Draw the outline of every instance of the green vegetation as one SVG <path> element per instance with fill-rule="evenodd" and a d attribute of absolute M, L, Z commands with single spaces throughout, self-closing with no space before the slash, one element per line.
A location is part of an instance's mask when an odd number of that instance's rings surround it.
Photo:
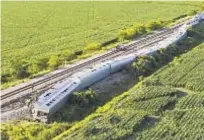
<path fill-rule="evenodd" d="M 96 110 L 96 112 L 92 114 L 55 138 L 56 139 L 68 138 L 69 139 L 184 139 L 188 140 L 197 139 L 203 139 L 204 137 L 203 129 L 204 123 L 203 121 L 204 117 L 203 90 L 204 61 L 204 42 L 189 52 L 177 57 L 169 64 L 164 67 L 148 78 L 144 80 L 128 91 L 117 97 L 105 105 Z M 198 30 L 193 32 L 198 33 L 198 31 L 203 32 L 203 23 L 196 27 Z M 199 36 L 202 38 L 193 38 L 189 37 L 189 39 L 197 39 L 203 42 L 204 36 Z M 124 114 L 117 114 L 117 112 L 122 112 L 124 110 L 130 115 Z M 111 120 L 115 120 L 113 124 Z"/>
<path fill-rule="evenodd" d="M 180 87 L 194 91 L 199 92 L 203 92 L 204 88 L 203 84 L 200 84 L 201 82 L 204 78 L 202 73 L 204 66 L 203 62 L 204 62 L 203 54 L 202 47 L 203 49 L 203 44 L 193 49 L 193 51 L 189 54 L 184 55 L 184 57 L 179 57 L 179 56 L 174 59 L 173 63 L 168 64 L 168 67 L 162 68 L 165 70 L 162 73 L 159 71 L 154 74 L 154 78 L 151 78 L 151 84 L 162 85 L 168 85 L 176 87 Z M 191 46 L 194 44 L 200 44 L 204 39 L 204 32 L 203 27 L 204 29 L 204 23 L 200 23 L 196 28 L 196 30 L 192 30 L 192 29 L 188 32 L 190 36 L 180 43 L 186 46 Z"/>
<path fill-rule="evenodd" d="M 144 80 L 131 89 L 102 106 L 106 102 L 119 93 L 112 95 L 96 94 L 93 90 L 88 90 L 81 92 L 76 92 L 69 101 L 70 103 L 57 113 L 55 117 L 57 122 L 50 124 L 46 124 L 24 121 L 19 122 L 17 121 L 2 124 L 1 131 L 1 138 L 18 140 L 29 139 L 49 140 L 53 138 L 58 139 L 66 138 L 73 139 L 190 139 L 204 139 L 203 131 L 204 107 L 203 101 L 204 93 L 203 79 L 204 55 L 204 43 L 184 55 L 176 57 L 174 61 L 173 57 L 188 50 L 204 41 L 203 31 L 204 23 L 188 31 L 188 38 L 179 43 L 179 48 L 172 46 L 165 50 L 159 50 L 154 57 L 142 56 L 133 65 L 136 77 L 140 80 L 149 75 L 168 62 L 172 60 L 173 62 L 167 65 L 148 78 Z M 59 66 L 77 58 L 84 58 L 89 56 L 87 52 L 102 49 L 102 43 L 117 36 L 118 31 L 122 28 L 128 32 L 128 39 L 148 31 L 147 24 L 150 29 L 160 28 L 160 24 L 157 19 L 164 18 L 165 21 L 177 18 L 198 7 L 197 3 L 163 2 L 138 2 L 135 6 L 134 2 L 127 2 L 126 4 L 119 2 L 116 4 L 103 2 L 85 3 L 80 4 L 86 7 L 83 9 L 75 3 L 63 4 L 55 2 L 47 3 L 41 2 L 40 4 L 32 1 L 32 5 L 27 3 L 3 2 L 2 7 L 2 56 L 3 62 L 2 81 L 6 83 L 15 79 L 19 79 L 30 76 L 34 76 L 40 71 L 46 71 L 51 69 L 55 69 Z M 85 22 L 83 18 L 78 18 L 83 22 L 77 22 L 70 20 L 69 14 L 81 13 L 76 16 L 84 16 L 91 5 L 97 9 L 93 12 L 99 16 L 108 16 L 102 20 L 98 18 L 92 21 L 91 25 L 95 25 L 90 29 L 85 26 Z M 142 8 L 152 12 L 142 16 L 135 16 L 135 13 L 141 13 Z M 114 14 L 104 14 L 104 9 L 109 10 L 114 8 L 115 8 Z M 4 9 L 6 6 L 16 18 L 9 18 L 9 12 Z M 32 7 L 31 10 L 21 8 L 16 11 L 15 9 L 23 6 Z M 114 89 L 117 90 L 125 84 L 122 83 Z M 64 13 L 68 6 L 71 13 Z M 154 18 L 156 22 L 148 22 Z M 64 15 L 63 19 L 57 15 Z M 40 11 L 39 6 L 45 9 Z M 133 24 L 136 21 L 142 24 Z M 20 14 L 24 18 L 18 18 Z M 74 28 L 78 25 L 82 28 Z M 108 9 L 107 5 L 113 6 Z M 111 20 L 118 21 L 117 24 Z M 80 12 L 73 12 L 77 9 Z M 173 3 L 173 7 L 168 5 Z M 83 35 L 82 30 L 86 31 Z M 123 9 L 120 5 L 124 5 Z"/>
<path fill-rule="evenodd" d="M 51 56 L 48 62 L 49 67 L 53 68 L 52 69 L 56 68 L 59 64 L 59 57 L 57 56 Z"/>
<path fill-rule="evenodd" d="M 204 41 L 203 31 L 204 33 L 204 22 L 193 28 L 188 31 L 189 36 L 185 40 L 179 43 L 179 47 L 172 46 L 166 50 L 160 50 L 152 57 L 145 56 L 138 59 L 133 65 L 137 77 L 141 75 L 147 76 L 163 65 L 167 62 L 173 60 L 171 63 L 160 69 L 151 76 L 145 79 L 129 90 L 121 95 L 114 98 L 103 106 L 104 102 L 108 101 L 108 95 L 102 94 L 97 94 L 91 90 L 87 90 L 83 92 L 76 92 L 69 101 L 70 103 L 63 109 L 56 114 L 57 121 L 61 121 L 57 123 L 41 125 L 41 123 L 37 123 L 39 126 L 34 125 L 35 123 L 24 121 L 20 123 L 12 122 L 2 125 L 1 132 L 2 136 L 6 139 L 10 138 L 11 139 L 49 139 L 55 137 L 55 139 L 60 139 L 64 138 L 73 139 L 187 139 L 191 140 L 196 138 L 201 139 L 204 137 L 202 130 L 203 130 L 204 109 L 203 98 L 204 100 L 203 84 L 204 80 L 203 76 L 204 50 L 204 43 L 192 49 L 195 44 L 199 44 Z M 178 56 L 173 59 L 174 56 L 191 49 L 193 50 L 180 56 Z M 123 85 L 121 82 L 121 85 L 117 85 L 115 90 Z M 44 129 L 36 134 L 36 130 Z M 138 76 L 137 73 L 138 70 L 142 71 Z M 81 121 L 77 121 L 86 116 L 87 117 Z M 179 80 L 182 75 L 184 78 Z M 92 112 L 92 114 L 88 116 L 87 115 Z M 55 128 L 56 125 L 60 127 Z M 59 130 L 58 128 L 63 128 Z"/>
<path fill-rule="evenodd" d="M 156 87 L 150 87 L 134 88 L 120 96 L 115 98 L 110 102 L 104 106 L 98 109 L 96 112 L 85 119 L 78 124 L 74 125 L 73 127 L 63 134 L 63 137 L 68 136 L 67 138 L 74 139 L 127 139 L 129 135 L 135 132 L 133 131 L 139 130 L 141 126 L 148 117 L 153 114 L 155 115 L 165 109 L 167 105 L 171 104 L 171 103 L 176 101 L 176 98 L 179 92 L 169 87 L 167 88 L 154 86 Z M 87 132 L 92 129 L 98 129 L 98 133 L 90 133 L 87 136 Z M 150 93 L 153 97 L 147 97 Z M 157 120 L 157 117 L 151 118 Z M 58 139 L 63 138 L 59 136 Z M 161 93 L 165 91 L 165 94 Z"/>
<path fill-rule="evenodd" d="M 119 32 L 118 39 L 120 41 L 124 41 L 126 39 L 131 39 L 139 35 L 141 35 L 147 32 L 148 28 L 149 30 L 148 23 L 146 26 L 142 24 L 136 24 L 131 27 L 124 29 Z"/>
<path fill-rule="evenodd" d="M 85 50 L 100 50 L 101 49 L 101 45 L 98 43 L 90 43 L 90 45 L 89 43 L 87 47 L 85 47 Z"/>
<path fill-rule="evenodd" d="M 156 29 L 163 26 L 163 22 L 160 22 L 161 18 L 164 21 L 173 21 L 182 15 L 186 15 L 191 11 L 198 11 L 201 2 L 123 2 L 42 2 L 2 2 L 2 74 L 1 72 L 3 86 L 4 88 L 12 85 L 14 81 L 25 78 L 31 78 L 50 71 L 57 68 L 58 66 L 66 64 L 73 60 L 86 58 L 94 54 L 93 51 L 98 52 L 101 50 L 102 44 L 106 44 L 107 40 L 110 44 L 112 39 L 119 38 L 119 40 L 129 39 L 145 32 L 149 29 Z M 118 37 L 118 32 L 122 30 L 119 35 Z M 143 26 L 147 24 L 147 28 Z"/>
<path fill-rule="evenodd" d="M 65 130 L 69 128 L 70 128 L 70 124 L 66 123 L 54 123 L 49 125 L 40 123 L 32 122 L 20 121 L 22 122 L 15 122 L 4 125 L 4 127 L 1 131 L 1 139 L 4 140 L 10 138 L 8 139 L 19 140 L 38 140 L 42 139 L 45 140 L 49 140 L 55 136 L 61 133 Z M 26 129 L 26 133 L 25 131 Z"/>
<path fill-rule="evenodd" d="M 65 122 L 70 122 L 70 123 L 81 119 L 85 116 L 86 116 L 95 110 L 95 107 L 101 104 L 102 103 L 98 100 L 97 99 L 103 96 L 101 96 L 97 94 L 92 90 L 90 89 L 91 90 L 87 90 L 79 92 L 74 92 L 70 99 L 69 98 L 68 104 L 67 104 L 55 114 L 52 116 L 53 120 L 58 122 L 62 122 L 67 121 Z"/>
<path fill-rule="evenodd" d="M 118 39 L 120 41 L 124 41 L 126 39 L 131 39 L 140 35 L 144 34 L 153 30 L 156 30 L 161 28 L 165 26 L 165 24 L 167 24 L 167 21 L 166 23 L 164 22 L 159 20 L 157 21 L 151 21 L 146 24 L 147 25 L 142 24 L 138 24 L 138 23 L 134 25 L 131 27 L 124 29 L 119 32 Z"/>

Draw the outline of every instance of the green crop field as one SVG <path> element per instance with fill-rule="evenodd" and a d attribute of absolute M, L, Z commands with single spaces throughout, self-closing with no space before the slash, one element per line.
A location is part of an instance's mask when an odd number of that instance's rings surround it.
<path fill-rule="evenodd" d="M 75 125 L 57 137 L 55 139 L 60 139 L 64 138 L 71 139 L 128 139 L 149 139 L 184 139 L 188 140 L 197 139 L 204 139 L 203 126 L 204 128 L 204 91 L 203 87 L 204 79 L 203 77 L 204 73 L 204 51 L 204 42 L 189 52 L 181 56 L 174 59 L 174 61 L 169 64 L 122 95 L 115 98 L 110 102 L 98 109 L 96 112 Z M 200 28 L 203 32 L 204 22 L 196 28 Z M 120 114 L 117 112 L 125 112 L 126 113 Z"/>
<path fill-rule="evenodd" d="M 146 78 L 142 81 L 126 92 L 100 107 L 97 110 L 80 121 L 66 122 L 68 121 L 57 122 L 50 124 L 45 124 L 34 122 L 21 121 L 21 122 L 16 121 L 8 123 L 2 125 L 1 134 L 4 139 L 13 139 L 17 140 L 24 139 L 33 139 L 46 140 L 55 139 L 60 140 L 64 138 L 81 140 L 88 139 L 122 139 L 126 140 L 139 139 L 143 140 L 150 139 L 184 139 L 188 140 L 197 139 L 201 140 L 204 139 L 203 126 L 204 128 L 204 91 L 203 87 L 204 79 L 203 77 L 204 73 L 204 54 L 204 43 L 199 43 L 204 41 L 204 22 L 189 30 L 187 38 L 182 42 L 183 48 L 185 45 L 200 44 L 188 52 L 174 58 L 172 62 L 160 69 L 152 75 Z M 69 109 L 68 115 L 74 112 L 74 107 Z M 87 97 L 86 99 L 85 98 L 87 104 Z"/>
<path fill-rule="evenodd" d="M 137 23 L 145 24 L 152 20 L 157 20 L 170 21 L 184 15 L 188 14 L 194 10 L 200 9 L 200 2 L 2 2 L 2 47 L 2 83 L 10 82 L 19 79 L 25 78 L 37 73 L 45 70 L 48 64 L 52 64 L 55 66 L 58 62 L 58 56 L 67 56 L 77 50 L 83 50 L 90 43 L 95 42 L 100 44 L 117 37 L 120 30 L 131 26 Z M 73 58 L 68 58 L 65 60 L 72 59 Z"/>

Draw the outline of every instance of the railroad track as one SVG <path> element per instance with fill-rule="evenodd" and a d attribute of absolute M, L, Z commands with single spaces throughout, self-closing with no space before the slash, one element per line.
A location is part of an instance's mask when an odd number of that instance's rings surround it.
<path fill-rule="evenodd" d="M 61 72 L 51 75 L 50 76 L 43 79 L 35 82 L 31 84 L 20 88 L 10 92 L 3 94 L 0 95 L 2 101 L 1 105 L 3 105 L 6 101 L 4 103 L 4 100 L 6 100 L 14 96 L 17 98 L 19 93 L 25 93 L 21 95 L 26 95 L 26 93 L 30 93 L 37 90 L 41 90 L 48 86 L 49 86 L 55 83 L 68 77 L 74 72 L 83 68 L 91 65 L 98 62 L 108 60 L 119 56 L 124 54 L 124 51 L 111 51 L 107 53 L 98 57 L 94 58 L 90 60 L 75 66 L 68 68 L 65 70 Z M 148 36 L 145 38 L 135 42 L 127 46 L 126 45 L 127 51 L 125 51 L 125 54 L 129 54 L 135 51 L 136 51 L 153 44 L 162 40 L 167 36 L 183 25 L 185 23 L 181 23 L 173 27 L 152 35 Z M 12 100 L 11 98 L 10 101 Z"/>

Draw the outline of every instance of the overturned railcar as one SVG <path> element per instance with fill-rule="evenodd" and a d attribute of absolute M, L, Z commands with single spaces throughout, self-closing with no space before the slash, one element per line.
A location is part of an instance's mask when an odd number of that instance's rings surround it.
<path fill-rule="evenodd" d="M 62 105 L 66 103 L 67 100 L 73 91 L 79 86 L 80 82 L 80 80 L 76 78 L 75 79 L 69 78 L 62 82 L 57 83 L 53 88 L 47 91 L 40 96 L 39 96 L 37 101 L 34 104 L 32 109 L 32 113 L 33 117 L 35 120 L 39 120 L 43 122 L 47 122 L 50 116 L 56 112 Z"/>
<path fill-rule="evenodd" d="M 136 59 L 136 55 L 129 55 L 127 56 L 118 58 L 110 61 L 106 61 L 100 64 L 90 67 L 87 68 L 81 71 L 74 74 L 65 80 L 65 81 L 57 83 L 53 88 L 47 91 L 39 97 L 37 101 L 34 104 L 32 111 L 33 117 L 35 120 L 39 120 L 43 122 L 47 122 L 48 121 L 50 116 L 53 114 L 64 105 L 70 96 L 74 91 L 77 91 L 85 88 L 103 79 L 111 74 L 120 70 L 132 62 Z"/>
<path fill-rule="evenodd" d="M 165 48 L 172 44 L 176 43 L 181 40 L 186 36 L 186 32 L 189 27 L 194 25 L 204 20 L 204 12 L 193 17 L 191 21 L 181 27 L 175 32 L 167 38 L 162 41 L 161 41 L 153 47 L 149 48 L 145 48 L 140 50 L 135 53 L 135 55 L 131 55 L 120 57 L 116 59 L 108 61 L 106 61 L 100 64 L 86 68 L 83 70 L 74 74 L 65 80 L 61 82 L 59 82 L 51 89 L 42 94 L 34 104 L 32 110 L 32 114 L 34 119 L 39 120 L 43 122 L 47 122 L 48 121 L 50 116 L 53 114 L 63 106 L 74 91 L 82 90 L 83 89 L 103 79 L 111 74 L 120 70 L 135 60 L 137 55 L 151 55 L 158 50 L 162 48 Z"/>

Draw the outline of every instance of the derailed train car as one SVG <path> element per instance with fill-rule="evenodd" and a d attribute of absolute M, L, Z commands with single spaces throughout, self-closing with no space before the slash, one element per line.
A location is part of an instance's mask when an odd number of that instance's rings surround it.
<path fill-rule="evenodd" d="M 204 20 L 204 13 L 202 12 L 203 13 L 199 13 L 194 16 L 193 17 L 190 21 L 188 21 L 186 25 L 191 26 L 193 26 Z"/>
<path fill-rule="evenodd" d="M 132 62 L 136 59 L 136 55 L 129 55 L 127 56 L 118 58 L 110 61 L 106 61 L 102 63 L 85 69 L 72 75 L 72 76 L 65 80 L 65 81 L 57 83 L 53 88 L 47 91 L 38 98 L 37 102 L 34 103 L 32 111 L 33 118 L 36 120 L 39 120 L 43 122 L 47 122 L 49 119 L 49 117 L 65 104 L 68 99 L 73 92 L 76 91 L 83 89 L 103 79 L 111 74 L 120 70 Z"/>
<path fill-rule="evenodd" d="M 118 58 L 113 60 L 104 62 L 100 64 L 87 68 L 82 71 L 78 72 L 74 74 L 63 82 L 59 82 L 51 89 L 42 94 L 34 104 L 32 110 L 32 114 L 34 119 L 39 120 L 43 122 L 47 122 L 50 116 L 53 114 L 61 107 L 66 103 L 71 94 L 75 91 L 77 91 L 85 88 L 103 79 L 111 74 L 120 70 L 135 60 L 137 55 L 151 55 L 158 50 L 162 48 L 165 48 L 172 44 L 176 43 L 181 40 L 186 36 L 187 30 L 190 26 L 197 24 L 204 19 L 204 14 L 202 13 L 193 17 L 191 21 L 181 27 L 174 33 L 166 39 L 160 42 L 156 45 L 154 47 L 140 50 L 134 55 L 130 55 L 123 57 Z M 121 49 L 124 50 L 124 47 Z"/>

